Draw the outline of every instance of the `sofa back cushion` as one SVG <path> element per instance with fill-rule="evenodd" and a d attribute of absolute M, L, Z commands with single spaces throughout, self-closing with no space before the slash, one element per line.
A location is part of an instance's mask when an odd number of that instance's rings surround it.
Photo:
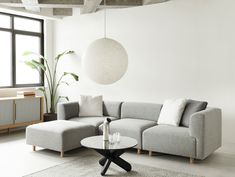
<path fill-rule="evenodd" d="M 105 116 L 109 116 L 113 117 L 120 118 L 121 110 L 121 106 L 122 102 L 114 101 L 103 101 L 103 115 Z"/>
<path fill-rule="evenodd" d="M 151 103 L 146 103 L 128 102 L 123 102 L 121 108 L 121 118 L 128 118 L 143 119 L 148 120 L 155 121 L 157 122 L 162 106 L 161 104 Z"/>
<path fill-rule="evenodd" d="M 101 96 L 92 96 L 86 95 L 82 95 L 80 96 L 79 105 L 79 117 L 86 117 L 95 116 L 99 117 L 103 116 L 103 97 Z"/>
<path fill-rule="evenodd" d="M 158 123 L 160 125 L 164 125 L 179 126 L 182 116 L 183 113 L 186 105 L 187 104 L 187 100 L 182 98 L 178 99 L 171 99 L 165 100 L 165 101 L 161 110 L 161 112 L 159 116 Z"/>
<path fill-rule="evenodd" d="M 187 100 L 186 106 L 181 119 L 181 125 L 187 127 L 189 127 L 189 123 L 191 115 L 195 113 L 206 109 L 208 103 L 204 101 L 200 101 L 192 100 L 188 99 L 190 100 Z"/>
<path fill-rule="evenodd" d="M 79 105 L 78 101 L 74 102 L 64 102 L 58 103 L 57 108 L 57 119 L 60 120 L 67 120 L 74 117 L 77 117 L 79 113 Z"/>

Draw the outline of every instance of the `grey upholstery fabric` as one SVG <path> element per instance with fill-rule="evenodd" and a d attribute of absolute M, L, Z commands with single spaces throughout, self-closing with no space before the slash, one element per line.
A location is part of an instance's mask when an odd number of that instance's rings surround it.
<path fill-rule="evenodd" d="M 71 118 L 75 118 L 79 116 L 79 103 L 77 102 L 62 102 L 64 103 L 59 103 L 57 107 L 58 120 L 68 120 Z M 113 117 L 120 118 L 120 116 L 121 106 L 122 102 L 112 101 L 104 101 L 103 104 L 103 110 L 104 116 L 109 116 Z"/>
<path fill-rule="evenodd" d="M 183 127 L 179 127 L 164 125 L 158 125 L 144 131 L 143 134 L 143 149 L 153 151 L 165 153 L 190 157 L 194 158 L 196 155 L 196 140 L 195 138 L 190 136 L 189 132 L 189 128 Z"/>
<path fill-rule="evenodd" d="M 156 122 L 147 120 L 135 119 L 131 119 L 125 118 L 127 119 L 121 119 L 113 121 L 110 124 L 110 132 L 113 133 L 118 132 L 122 135 L 120 136 L 128 136 L 136 139 L 138 143 L 139 144 L 135 147 L 138 148 L 142 148 L 142 133 L 144 130 L 157 124 Z M 102 130 L 102 124 L 100 127 L 100 130 Z"/>
<path fill-rule="evenodd" d="M 77 139 L 98 134 L 98 126 L 102 132 L 102 124 L 105 118 L 110 116 L 113 120 L 110 125 L 111 133 L 120 132 L 122 136 L 129 136 L 137 139 L 138 143 L 137 148 L 142 148 L 148 150 L 166 153 L 202 159 L 206 158 L 210 154 L 221 146 L 221 137 L 222 133 L 221 128 L 221 110 L 216 108 L 209 108 L 202 111 L 198 111 L 199 109 L 203 109 L 203 104 L 205 107 L 205 103 L 202 104 L 192 100 L 192 104 L 188 108 L 190 110 L 185 110 L 184 117 L 188 117 L 183 120 L 185 126 L 187 124 L 187 120 L 189 115 L 189 127 L 173 127 L 164 125 L 156 126 L 162 105 L 160 104 L 146 103 L 139 103 L 127 102 L 123 103 L 119 102 L 104 102 L 104 114 L 108 116 L 100 117 L 78 117 L 79 107 L 79 102 L 74 102 L 62 103 L 58 105 L 58 119 L 70 121 L 63 121 L 60 123 L 45 123 L 29 126 L 26 130 L 27 143 L 46 148 L 56 150 L 66 150 L 80 146 L 80 140 L 78 143 Z M 121 119 L 117 119 L 120 114 L 120 106 L 121 108 Z"/>
<path fill-rule="evenodd" d="M 220 147 L 221 147 L 222 131 L 222 127 L 221 129 L 222 123 L 222 114 L 220 109 L 216 108 L 208 108 L 208 109 L 196 113 L 191 116 L 190 121 L 189 127 L 191 136 L 196 138 L 197 145 L 196 146 L 197 151 L 196 152 L 196 158 L 201 160 L 204 159 L 213 152 Z"/>
<path fill-rule="evenodd" d="M 60 120 L 67 120 L 73 117 L 77 117 L 79 113 L 79 103 L 77 102 L 65 102 L 63 103 L 59 103 L 57 106 L 57 119 Z"/>
<path fill-rule="evenodd" d="M 103 104 L 103 112 L 104 116 L 109 116 L 113 117 L 120 118 L 121 108 L 121 106 L 122 102 L 112 101 L 104 101 Z"/>
<path fill-rule="evenodd" d="M 103 117 L 81 117 L 71 118 L 70 121 L 74 121 L 88 124 L 89 125 L 93 125 L 91 126 L 95 127 L 97 135 L 99 132 L 99 127 L 102 123 L 103 125 L 104 120 L 108 117 L 106 116 Z M 117 119 L 119 118 L 113 117 L 109 117 L 112 121 Z"/>
<path fill-rule="evenodd" d="M 59 120 L 55 121 L 47 122 L 31 125 L 26 128 L 26 143 L 28 144 L 37 146 L 57 151 L 67 151 L 81 146 L 80 141 L 84 138 L 86 137 L 95 135 L 95 128 L 92 126 L 87 124 L 76 122 L 62 120 Z"/>
<path fill-rule="evenodd" d="M 157 122 L 162 106 L 161 104 L 149 103 L 143 103 L 129 102 L 125 102 L 122 104 L 121 111 L 121 118 L 128 118 L 143 119 L 148 120 L 155 121 Z"/>
<path fill-rule="evenodd" d="M 181 123 L 182 126 L 189 127 L 189 122 L 191 115 L 199 111 L 205 110 L 207 106 L 208 103 L 204 101 L 188 100 L 187 101 L 187 102 L 184 112 L 182 116 Z"/>

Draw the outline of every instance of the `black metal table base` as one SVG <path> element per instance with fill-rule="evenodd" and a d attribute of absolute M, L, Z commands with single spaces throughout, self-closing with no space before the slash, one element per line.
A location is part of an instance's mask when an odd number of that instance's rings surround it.
<path fill-rule="evenodd" d="M 101 172 L 101 175 L 104 176 L 108 169 L 112 161 L 114 163 L 128 172 L 131 171 L 131 167 L 130 163 L 129 163 L 120 157 L 125 151 L 126 150 L 102 150 L 96 149 L 97 152 L 103 156 L 104 156 L 103 158 L 99 160 L 99 164 L 104 167 L 103 168 Z"/>

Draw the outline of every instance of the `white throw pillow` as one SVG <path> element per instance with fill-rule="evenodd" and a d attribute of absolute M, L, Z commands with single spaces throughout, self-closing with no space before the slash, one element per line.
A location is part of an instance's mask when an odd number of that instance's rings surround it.
<path fill-rule="evenodd" d="M 164 125 L 168 125 L 179 126 L 180 121 L 184 110 L 186 105 L 187 101 L 186 99 L 168 99 L 170 100 L 166 100 L 164 103 L 159 116 L 158 123 L 159 125 L 163 124 Z"/>
<path fill-rule="evenodd" d="M 103 116 L 103 101 L 102 96 L 92 96 L 82 95 L 80 96 L 79 105 L 79 115 L 80 117 L 95 116 Z"/>

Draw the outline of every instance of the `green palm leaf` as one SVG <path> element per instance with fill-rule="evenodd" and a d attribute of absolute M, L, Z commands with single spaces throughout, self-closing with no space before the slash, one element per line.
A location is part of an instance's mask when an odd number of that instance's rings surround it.
<path fill-rule="evenodd" d="M 77 81 L 79 80 L 79 76 L 73 73 L 68 72 L 64 72 L 64 76 L 69 75 L 70 75 L 75 79 L 73 80 Z"/>
<path fill-rule="evenodd" d="M 26 56 L 35 55 L 40 59 L 46 60 L 47 61 L 43 56 L 34 52 L 27 51 L 23 53 L 23 56 Z"/>
<path fill-rule="evenodd" d="M 69 83 L 65 81 L 62 81 L 58 84 L 64 84 L 68 86 L 69 86 Z"/>
<path fill-rule="evenodd" d="M 31 60 L 32 63 L 36 66 L 44 71 L 46 71 L 46 68 L 42 63 L 35 60 Z"/>
<path fill-rule="evenodd" d="M 37 88 L 37 90 L 44 92 L 45 92 L 45 89 L 40 87 L 41 88 Z"/>
<path fill-rule="evenodd" d="M 32 68 L 33 69 L 39 69 L 37 67 L 33 62 L 29 61 L 25 61 L 24 63 L 28 66 Z"/>
<path fill-rule="evenodd" d="M 59 54 L 55 57 L 55 60 L 59 60 L 62 56 L 69 54 L 72 54 L 76 52 L 73 51 L 65 51 Z"/>
<path fill-rule="evenodd" d="M 59 99 L 66 99 L 68 102 L 69 100 L 68 96 L 59 96 Z"/>

